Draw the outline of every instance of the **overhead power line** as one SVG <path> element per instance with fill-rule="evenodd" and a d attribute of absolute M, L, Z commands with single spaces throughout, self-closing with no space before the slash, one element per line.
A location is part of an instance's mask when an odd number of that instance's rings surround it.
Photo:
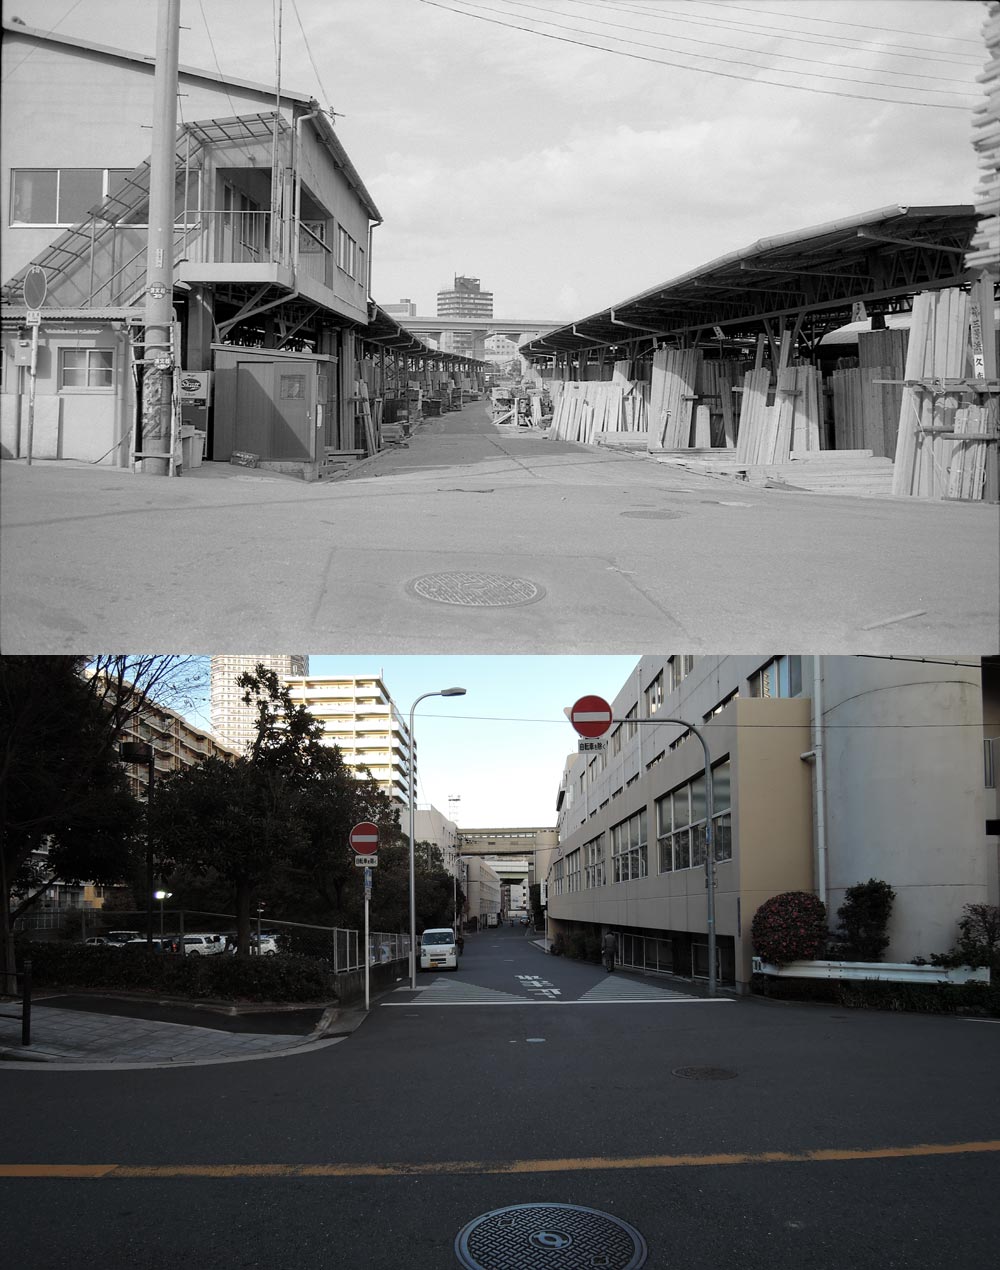
<path fill-rule="evenodd" d="M 870 30 L 893 34 L 901 34 L 918 38 L 939 39 L 946 39 L 952 42 L 963 43 L 979 47 L 979 41 L 958 37 L 907 30 L 901 30 L 895 27 L 890 28 L 834 19 L 813 17 L 803 5 L 797 5 L 794 14 L 780 11 L 753 8 L 731 3 L 730 0 L 695 0 L 697 2 L 728 10 L 738 10 L 743 12 L 768 14 L 791 20 L 799 20 L 836 26 L 845 26 L 859 30 Z"/>
<path fill-rule="evenodd" d="M 663 65 L 724 78 L 822 95 L 888 104 L 938 108 L 944 110 L 959 110 L 966 113 L 971 109 L 971 104 L 954 104 L 850 92 L 844 90 L 792 83 L 786 80 L 771 80 L 757 76 L 693 65 L 689 63 L 612 48 L 598 42 L 558 35 L 497 17 L 484 16 L 471 10 L 483 10 L 486 15 L 503 12 L 483 5 L 465 3 L 466 7 L 454 7 L 457 0 L 449 5 L 440 0 L 418 0 L 423 4 L 492 24 L 572 45 L 605 52 L 655 65 Z M 583 35 L 577 28 L 562 26 Z M 895 87 L 884 85 L 873 85 L 877 87 Z M 914 91 L 905 88 L 898 91 Z M 546 23 L 558 26 L 562 24 Z"/>
<path fill-rule="evenodd" d="M 732 50 L 742 55 L 740 63 L 745 65 L 745 56 L 750 55 L 805 63 L 812 66 L 836 66 L 842 69 L 855 70 L 865 75 L 867 68 L 856 66 L 849 66 L 819 58 L 800 57 L 796 55 L 750 48 L 728 43 L 720 43 L 718 39 L 710 41 L 681 36 L 671 35 L 672 45 L 667 47 L 669 52 L 676 43 L 696 44 L 718 50 Z M 973 92 L 975 87 L 968 78 L 929 75 L 924 72 L 898 71 L 880 67 L 878 73 L 916 79 L 931 80 L 961 84 L 966 92 Z M 667 33 L 653 31 L 645 27 L 638 27 L 585 16 L 584 20 L 594 25 L 604 26 L 639 33 L 665 37 Z M 511 0 L 519 7 L 551 12 L 544 4 L 533 3 L 529 0 Z M 572 0 L 574 3 L 608 11 L 604 0 Z M 849 78 L 833 75 L 824 75 L 820 72 L 819 77 L 861 84 L 872 84 L 870 80 Z M 903 85 L 881 84 L 885 87 L 912 90 L 919 89 L 921 85 Z M 929 90 L 953 96 L 957 90 Z M 643 12 L 619 6 L 621 12 L 638 13 Z M 709 55 L 693 54 L 693 56 L 707 56 L 717 60 L 723 60 L 714 53 Z M 769 68 L 766 62 L 762 68 Z M 823 41 L 811 41 L 816 44 Z"/>

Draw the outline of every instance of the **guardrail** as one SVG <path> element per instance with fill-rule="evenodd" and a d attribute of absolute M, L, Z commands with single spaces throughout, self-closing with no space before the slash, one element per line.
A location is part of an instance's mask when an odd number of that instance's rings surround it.
<path fill-rule="evenodd" d="M 990 968 L 963 967 L 950 969 L 938 966 L 907 963 L 874 963 L 814 960 L 797 961 L 778 966 L 756 956 L 752 960 L 752 972 L 775 977 L 854 980 L 876 980 L 900 982 L 953 983 L 990 982 Z"/>

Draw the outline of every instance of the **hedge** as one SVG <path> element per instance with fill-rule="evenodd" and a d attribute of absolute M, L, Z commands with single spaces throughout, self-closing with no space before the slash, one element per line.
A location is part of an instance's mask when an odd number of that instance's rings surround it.
<path fill-rule="evenodd" d="M 752 981 L 752 990 L 757 994 L 776 999 L 824 1002 L 847 1008 L 956 1014 L 960 1013 L 1000 1018 L 1000 983 L 934 984 L 879 981 L 785 979 L 755 974 Z"/>
<path fill-rule="evenodd" d="M 225 955 L 205 956 L 182 956 L 148 951 L 143 948 L 119 948 L 46 942 L 18 942 L 17 959 L 20 967 L 25 958 L 31 957 L 33 985 L 48 988 L 105 989 L 115 991 L 145 991 L 190 998 L 259 1001 L 299 1002 L 329 999 L 336 996 L 335 978 L 328 964 L 317 958 L 283 954 L 247 957 Z"/>

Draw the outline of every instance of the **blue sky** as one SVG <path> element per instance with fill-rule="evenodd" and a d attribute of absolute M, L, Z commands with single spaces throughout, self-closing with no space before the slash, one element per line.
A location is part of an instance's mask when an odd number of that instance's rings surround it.
<path fill-rule="evenodd" d="M 454 819 L 462 827 L 550 825 L 555 824 L 555 800 L 566 756 L 576 750 L 577 736 L 562 711 L 584 695 L 595 694 L 612 700 L 637 665 L 639 654 L 597 656 L 310 656 L 311 675 L 380 675 L 405 720 L 417 696 L 455 685 L 468 689 L 464 697 L 427 699 L 418 705 L 414 722 L 419 754 L 418 803 L 432 803 L 447 815 L 450 795 L 460 795 Z M 192 722 L 207 728 L 207 715 L 191 714 Z"/>
<path fill-rule="evenodd" d="M 985 97 L 975 79 L 987 59 L 981 33 L 988 9 L 970 0 L 469 0 L 181 0 L 181 63 L 265 84 L 275 83 L 277 17 L 281 16 L 281 83 L 335 109 L 338 134 L 385 219 L 373 238 L 373 296 L 384 304 L 409 296 L 425 314 L 457 273 L 475 276 L 494 294 L 496 316 L 570 320 L 595 312 L 760 239 L 886 206 L 972 203 L 977 179 L 971 112 Z M 157 4 L 147 0 L 3 0 L 4 17 L 147 55 L 154 49 Z"/>

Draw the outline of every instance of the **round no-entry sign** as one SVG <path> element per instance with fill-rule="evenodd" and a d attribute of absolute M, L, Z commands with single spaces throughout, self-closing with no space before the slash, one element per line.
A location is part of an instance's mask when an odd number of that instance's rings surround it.
<path fill-rule="evenodd" d="M 349 835 L 349 844 L 359 855 L 372 855 L 376 853 L 378 848 L 378 826 L 371 822 L 361 822 L 353 827 Z"/>
<path fill-rule="evenodd" d="M 586 738 L 596 738 L 602 736 L 610 727 L 612 720 L 612 709 L 608 702 L 599 696 L 589 695 L 579 699 L 570 710 L 570 720 L 577 733 Z"/>

